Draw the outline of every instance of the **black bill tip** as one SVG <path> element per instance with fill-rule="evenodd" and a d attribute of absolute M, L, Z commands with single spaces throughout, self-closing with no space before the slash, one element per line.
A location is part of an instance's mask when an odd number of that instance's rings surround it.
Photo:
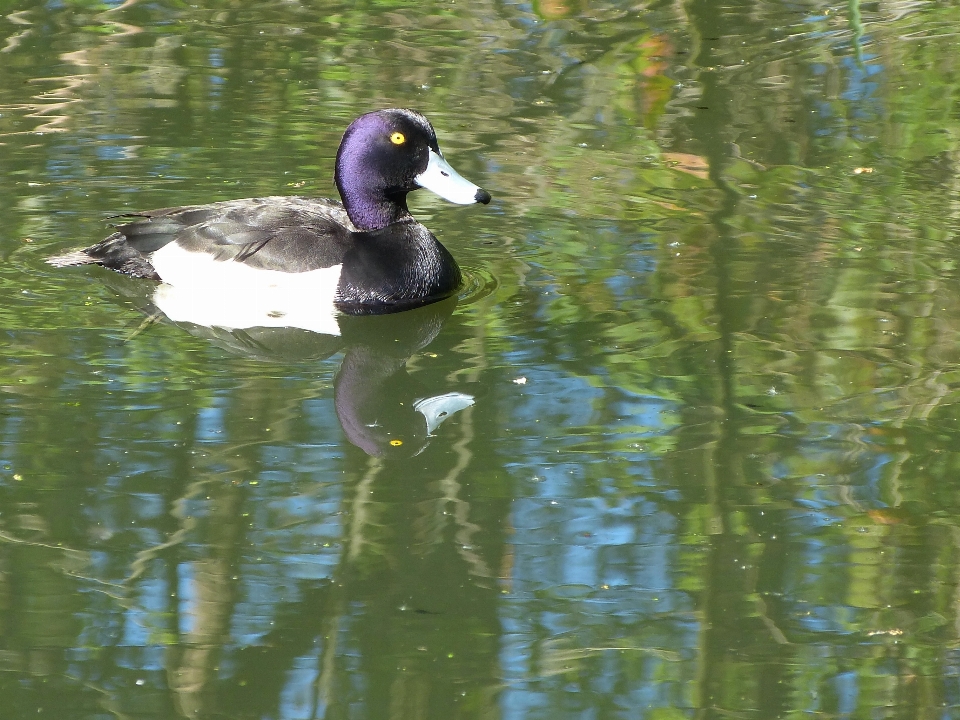
<path fill-rule="evenodd" d="M 492 198 L 489 192 L 486 191 L 481 188 L 478 188 L 475 197 L 475 202 L 484 204 L 488 204 Z"/>

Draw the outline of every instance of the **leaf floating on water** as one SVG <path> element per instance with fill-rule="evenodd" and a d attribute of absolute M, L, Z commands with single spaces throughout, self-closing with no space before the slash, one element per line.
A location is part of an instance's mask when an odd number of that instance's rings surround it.
<path fill-rule="evenodd" d="M 709 169 L 709 162 L 703 157 L 698 155 L 685 153 L 671 153 L 663 153 L 663 158 L 672 169 L 687 173 L 701 179 L 708 179 Z"/>

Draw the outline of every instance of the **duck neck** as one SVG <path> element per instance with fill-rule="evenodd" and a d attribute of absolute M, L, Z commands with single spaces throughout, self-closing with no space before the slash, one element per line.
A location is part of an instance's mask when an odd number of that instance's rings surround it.
<path fill-rule="evenodd" d="M 410 217 L 406 202 L 406 193 L 391 196 L 385 193 L 368 190 L 360 192 L 343 187 L 339 187 L 341 197 L 350 220 L 359 230 L 366 231 L 380 230 L 390 225 Z"/>
<path fill-rule="evenodd" d="M 410 216 L 406 202 L 406 190 L 388 189 L 382 177 L 371 171 L 365 154 L 353 151 L 353 145 L 345 135 L 336 162 L 335 181 L 346 211 L 351 221 L 359 230 L 366 231 L 379 230 Z"/>

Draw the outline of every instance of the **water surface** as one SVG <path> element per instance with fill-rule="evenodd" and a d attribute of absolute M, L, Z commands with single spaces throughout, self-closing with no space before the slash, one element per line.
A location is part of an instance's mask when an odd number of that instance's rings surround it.
<path fill-rule="evenodd" d="M 956 246 L 960 222 L 960 9 L 949 4 L 857 3 L 386 2 L 34 3 L 11 1 L 0 19 L 0 708 L 8 718 L 585 718 L 960 717 L 960 455 L 960 286 Z M 338 340 L 296 333 L 207 331 L 150 317 L 150 285 L 95 268 L 51 269 L 45 257 L 104 237 L 110 216 L 145 209 L 268 194 L 333 195 L 332 164 L 342 130 L 358 113 L 386 106 L 416 107 L 432 119 L 451 164 L 495 195 L 490 207 L 457 207 L 418 192 L 411 209 L 457 257 L 470 282 L 459 301 L 392 318 L 352 318 Z M 431 423 L 419 400 L 460 397 Z"/>

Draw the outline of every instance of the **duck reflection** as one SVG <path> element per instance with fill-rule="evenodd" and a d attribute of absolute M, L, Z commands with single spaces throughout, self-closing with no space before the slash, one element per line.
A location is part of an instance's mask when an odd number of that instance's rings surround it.
<path fill-rule="evenodd" d="M 180 391 L 157 383 L 151 406 L 127 391 L 105 393 L 95 384 L 70 387 L 70 398 L 88 412 L 88 422 L 50 428 L 37 442 L 77 447 L 76 476 L 67 486 L 78 495 L 43 493 L 24 512 L 39 544 L 9 543 L 0 548 L 0 594 L 9 598 L 10 617 L 38 617 L 31 608 L 50 608 L 42 622 L 17 622 L 7 628 L 9 644 L 32 649 L 31 668 L 0 684 L 0 693 L 22 679 L 28 707 L 52 707 L 49 716 L 73 717 L 72 708 L 106 707 L 116 716 L 211 717 L 495 717 L 502 684 L 500 602 L 512 561 L 507 540 L 511 499 L 502 477 L 478 458 L 490 456 L 482 426 L 491 421 L 469 397 L 440 379 L 458 371 L 454 354 L 439 350 L 436 366 L 421 359 L 423 348 L 461 346 L 472 328 L 452 321 L 453 300 L 390 316 L 342 317 L 339 337 L 271 328 L 224 330 L 185 324 L 179 327 L 238 356 L 286 364 L 231 376 L 229 366 L 208 385 L 179 384 Z M 339 451 L 312 435 L 318 425 L 334 428 L 328 384 L 313 369 L 342 351 L 332 401 L 350 443 Z M 209 353 L 184 354 L 190 375 L 207 369 Z M 421 453 L 441 426 L 457 440 Z M 125 298 L 150 311 L 142 285 Z M 130 401 L 140 401 L 139 419 L 130 419 Z M 61 678 L 57 694 L 50 693 L 48 678 Z M 88 653 L 92 633 L 104 647 Z M 9 507 L 21 486 L 6 488 Z M 459 412 L 455 428 L 442 425 Z"/>
<path fill-rule="evenodd" d="M 474 404 L 474 396 L 458 391 L 436 392 L 436 388 L 427 388 L 408 373 L 406 365 L 412 355 L 428 346 L 436 338 L 456 307 L 457 299 L 453 297 L 419 308 L 389 315 L 343 315 L 338 318 L 339 335 L 322 334 L 299 328 L 277 327 L 259 327 L 236 329 L 212 327 L 181 321 L 176 324 L 195 336 L 204 338 L 233 354 L 262 361 L 296 363 L 321 361 L 343 351 L 343 359 L 334 381 L 336 413 L 347 439 L 370 456 L 389 458 L 409 458 L 424 451 L 441 425 L 455 414 Z M 154 304 L 155 294 L 146 305 L 153 318 L 163 315 Z M 122 293 L 123 283 L 113 282 L 114 289 Z"/>
<path fill-rule="evenodd" d="M 321 359 L 343 349 L 343 359 L 334 383 L 336 412 L 347 439 L 369 455 L 379 457 L 409 457 L 423 452 L 441 423 L 475 402 L 473 396 L 456 391 L 434 394 L 408 374 L 406 364 L 410 357 L 433 341 L 456 306 L 456 298 L 402 313 L 376 316 L 343 316 L 339 321 L 341 336 L 335 337 L 294 328 L 257 328 L 238 330 L 189 326 L 190 333 L 206 337 L 232 352 L 269 360 L 298 360 Z"/>

